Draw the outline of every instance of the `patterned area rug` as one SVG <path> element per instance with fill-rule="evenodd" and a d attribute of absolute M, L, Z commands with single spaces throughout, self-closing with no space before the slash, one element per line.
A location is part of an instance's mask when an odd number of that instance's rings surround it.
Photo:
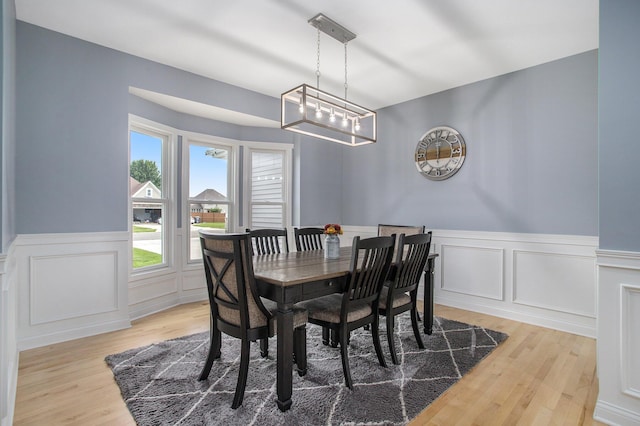
<path fill-rule="evenodd" d="M 237 381 L 239 358 L 239 340 L 223 336 L 221 359 L 215 362 L 207 381 L 197 381 L 208 350 L 208 331 L 108 356 L 105 361 L 111 367 L 128 408 L 139 425 L 327 425 L 362 424 L 405 425 L 507 338 L 506 334 L 438 317 L 434 318 L 434 330 L 432 336 L 422 335 L 426 349 L 420 350 L 415 342 L 408 313 L 396 317 L 396 346 L 401 365 L 393 365 L 388 354 L 385 325 L 381 323 L 381 339 L 388 366 L 384 368 L 378 365 L 370 333 L 362 329 L 352 332 L 349 355 L 354 391 L 344 387 L 339 348 L 325 347 L 321 341 L 321 328 L 310 324 L 307 328 L 308 374 L 299 378 L 294 366 L 292 408 L 283 414 L 276 406 L 276 339 L 270 339 L 269 358 L 261 359 L 258 344 L 252 344 L 247 385 L 243 405 L 236 410 L 230 409 Z"/>

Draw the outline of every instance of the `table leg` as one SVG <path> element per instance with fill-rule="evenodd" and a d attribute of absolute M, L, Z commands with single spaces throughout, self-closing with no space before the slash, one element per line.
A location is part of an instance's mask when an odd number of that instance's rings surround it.
<path fill-rule="evenodd" d="M 434 299 L 434 259 L 428 259 L 424 277 L 424 301 L 423 305 L 424 327 L 424 332 L 429 335 L 432 335 L 433 325 Z"/>
<path fill-rule="evenodd" d="M 291 406 L 292 402 L 291 398 L 292 392 L 292 367 L 293 361 L 292 357 L 293 351 L 293 313 L 291 305 L 278 303 L 277 316 L 277 402 L 278 408 L 282 411 L 287 411 Z"/>

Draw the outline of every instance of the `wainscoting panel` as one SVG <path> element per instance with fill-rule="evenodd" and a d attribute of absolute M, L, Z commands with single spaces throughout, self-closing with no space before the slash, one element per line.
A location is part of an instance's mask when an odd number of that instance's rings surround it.
<path fill-rule="evenodd" d="M 594 414 L 594 418 L 608 424 L 625 425 L 640 425 L 640 253 L 599 250 L 597 254 L 598 276 L 598 324 L 597 347 L 597 364 L 599 383 L 599 392 Z"/>
<path fill-rule="evenodd" d="M 596 337 L 597 280 L 596 257 L 598 238 L 594 236 L 527 234 L 431 229 L 427 226 L 427 231 L 431 230 L 433 234 L 431 250 L 438 255 L 435 261 L 434 288 L 435 303 L 483 313 L 591 337 Z M 343 226 L 344 232 L 341 243 L 347 247 L 355 234 L 365 238 L 377 235 L 377 226 Z M 418 297 L 423 299 L 422 285 Z"/>
<path fill-rule="evenodd" d="M 18 302 L 18 342 L 20 350 L 36 347 L 123 328 L 129 326 L 127 275 L 128 271 L 128 233 L 124 232 L 109 233 L 57 234 L 19 235 L 14 242 L 19 286 L 17 294 Z"/>
<path fill-rule="evenodd" d="M 496 248 L 461 246 L 441 244 L 440 260 L 442 269 L 440 287 L 443 290 L 498 300 L 503 300 L 503 249 Z"/>
<path fill-rule="evenodd" d="M 35 325 L 113 311 L 118 310 L 117 261 L 117 252 L 96 253 L 66 256 L 33 256 L 30 260 L 30 302 L 31 312 L 30 324 Z"/>
<path fill-rule="evenodd" d="M 201 264 L 199 268 L 186 271 L 183 274 L 183 278 L 182 287 L 184 291 L 189 291 L 194 290 L 200 292 L 206 292 L 206 280 L 204 272 L 204 268 Z"/>
<path fill-rule="evenodd" d="M 623 392 L 633 397 L 640 399 L 640 338 L 637 338 L 640 327 L 640 286 L 636 285 L 621 284 L 621 291 L 621 368 L 622 386 Z"/>
<path fill-rule="evenodd" d="M 484 313 L 592 337 L 596 336 L 596 283 L 595 252 L 598 242 L 596 237 L 439 230 L 433 230 L 432 250 L 440 256 L 436 257 L 434 298 L 436 303 Z"/>
<path fill-rule="evenodd" d="M 531 251 L 514 250 L 513 255 L 514 259 L 514 299 L 515 303 L 591 317 L 595 317 L 596 312 L 595 257 Z"/>

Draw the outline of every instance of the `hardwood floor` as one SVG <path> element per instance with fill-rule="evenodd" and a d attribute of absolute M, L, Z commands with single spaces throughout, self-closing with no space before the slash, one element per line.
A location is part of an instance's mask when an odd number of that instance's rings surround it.
<path fill-rule="evenodd" d="M 436 315 L 479 325 L 507 333 L 510 337 L 481 363 L 413 420 L 411 425 L 545 425 L 556 424 L 579 425 L 600 425 L 592 417 L 597 396 L 595 340 L 485 315 L 436 305 Z M 209 330 L 208 302 L 199 302 L 180 306 L 138 320 L 128 329 L 21 352 L 14 419 L 14 425 L 135 425 L 104 360 L 105 355 L 167 339 Z"/>

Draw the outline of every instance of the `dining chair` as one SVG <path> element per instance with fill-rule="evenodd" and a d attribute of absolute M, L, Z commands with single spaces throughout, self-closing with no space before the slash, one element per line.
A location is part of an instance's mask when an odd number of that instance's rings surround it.
<path fill-rule="evenodd" d="M 424 349 L 418 325 L 417 304 L 417 289 L 429 255 L 431 239 L 431 232 L 424 234 L 407 235 L 401 234 L 398 238 L 398 248 L 395 260 L 393 264 L 395 272 L 392 280 L 387 282 L 381 293 L 379 303 L 379 314 L 386 317 L 387 338 L 393 364 L 399 364 L 395 346 L 394 331 L 394 320 L 396 315 L 410 310 L 413 331 L 419 348 Z"/>
<path fill-rule="evenodd" d="M 294 232 L 296 247 L 296 251 L 323 250 L 324 228 L 306 227 L 308 228 L 294 228 Z"/>
<path fill-rule="evenodd" d="M 397 236 L 401 234 L 405 234 L 405 236 L 411 235 L 420 234 L 425 232 L 425 225 L 404 225 L 382 224 L 378 224 L 378 236 L 382 236 L 396 234 Z M 394 259 L 396 258 L 396 254 L 398 250 L 399 239 L 397 237 L 396 241 L 396 245 L 394 248 Z M 418 313 L 418 320 L 420 320 L 420 317 Z"/>
<path fill-rule="evenodd" d="M 425 232 L 425 225 L 400 225 L 382 224 L 378 224 L 378 236 L 384 236 L 405 234 L 405 236 L 410 235 L 420 234 Z M 396 239 L 396 246 L 394 251 L 397 251 L 399 240 L 400 239 Z M 394 257 L 395 259 L 395 252 Z"/>
<path fill-rule="evenodd" d="M 289 253 L 289 248 L 287 230 L 278 228 L 274 229 L 269 228 L 267 229 L 260 229 L 252 230 L 247 227 L 246 231 L 250 236 L 251 238 L 253 254 L 259 255 L 283 253 Z"/>
<path fill-rule="evenodd" d="M 351 377 L 348 356 L 348 345 L 350 332 L 367 324 L 371 324 L 374 348 L 381 366 L 386 367 L 386 363 L 381 349 L 378 328 L 379 317 L 378 312 L 379 297 L 381 289 L 387 277 L 391 263 L 395 240 L 395 236 L 390 236 L 361 239 L 357 236 L 353 239 L 349 278 L 344 293 L 325 296 L 307 301 L 299 304 L 308 311 L 309 322 L 331 330 L 336 333 L 339 342 L 345 383 L 348 388 L 353 389 L 353 382 Z"/>
<path fill-rule="evenodd" d="M 210 308 L 210 342 L 208 355 L 198 380 L 207 379 L 215 359 L 221 358 L 221 332 L 241 340 L 240 363 L 237 383 L 232 408 L 235 409 L 242 404 L 247 379 L 250 350 L 250 342 L 258 340 L 262 342 L 275 335 L 276 330 L 275 317 L 276 303 L 268 305 L 259 297 L 253 271 L 252 254 L 250 248 L 251 241 L 248 234 L 208 234 L 200 232 L 200 237 Z M 294 307 L 294 330 L 293 343 L 294 357 L 299 375 L 305 375 L 307 368 L 306 347 L 306 333 L 307 311 L 298 307 Z"/>

